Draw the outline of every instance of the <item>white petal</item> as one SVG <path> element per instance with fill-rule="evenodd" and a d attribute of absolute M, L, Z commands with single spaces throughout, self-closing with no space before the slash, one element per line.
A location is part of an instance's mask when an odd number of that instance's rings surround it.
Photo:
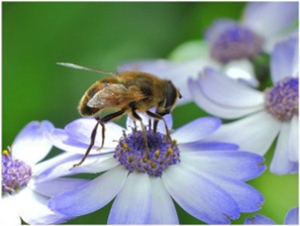
<path fill-rule="evenodd" d="M 59 194 L 76 188 L 77 187 L 87 183 L 89 180 L 84 179 L 68 178 L 58 178 L 53 180 L 40 183 L 34 183 L 34 180 L 31 180 L 29 185 L 32 189 L 40 194 L 50 197 L 52 197 Z"/>
<path fill-rule="evenodd" d="M 64 222 L 68 220 L 68 217 L 65 216 L 54 212 L 50 210 L 47 206 L 48 198 L 39 194 L 28 188 L 21 192 L 23 193 L 18 195 L 20 195 L 19 199 L 20 210 L 20 214 L 22 218 L 26 223 L 31 224 L 37 225 L 40 224 L 55 224 Z"/>
<path fill-rule="evenodd" d="M 273 158 L 270 167 L 270 171 L 273 173 L 281 175 L 289 173 L 293 170 L 294 164 L 294 163 L 289 160 L 289 149 L 288 151 L 289 145 L 289 141 L 290 123 L 282 123 L 282 124 L 279 136 L 277 142 Z"/>
<path fill-rule="evenodd" d="M 224 66 L 223 70 L 227 76 L 228 75 L 231 78 L 239 81 L 240 82 L 253 87 L 258 87 L 259 85 L 259 83 L 255 75 L 253 66 L 250 61 L 246 60 L 233 60 L 235 61 L 231 61 Z"/>
<path fill-rule="evenodd" d="M 264 111 L 253 114 L 237 121 L 225 124 L 222 125 L 220 129 L 210 136 L 204 140 L 207 141 L 219 141 L 233 143 L 239 145 L 241 150 L 253 152 L 262 155 L 264 155 L 269 148 L 273 142 L 279 131 L 281 122 L 276 119 L 271 115 Z"/>
<path fill-rule="evenodd" d="M 141 126 L 140 122 L 136 120 L 134 125 L 134 121 L 130 118 L 132 117 L 127 117 L 126 127 L 129 132 L 131 132 L 132 128 L 136 128 L 134 127 L 136 126 L 138 130 L 141 130 Z M 144 126 L 147 127 L 149 126 L 149 119 L 151 119 L 152 127 L 153 129 L 153 119 L 143 113 L 139 113 L 139 115 L 142 119 Z M 168 114 L 162 117 L 165 119 L 168 129 L 169 130 L 173 129 L 172 128 L 173 121 L 172 120 L 172 115 L 170 114 Z M 157 131 L 162 133 L 165 134 L 166 132 L 166 130 L 163 121 L 160 120 L 158 123 Z M 152 109 L 151 112 L 155 112 L 155 109 Z"/>
<path fill-rule="evenodd" d="M 44 161 L 38 164 L 33 167 L 32 168 L 32 174 L 33 176 L 37 176 L 49 169 L 56 166 L 61 164 L 62 163 L 66 161 L 70 161 L 72 159 L 77 159 L 78 157 L 78 156 L 68 153 L 63 153 L 61 154 L 56 156 L 46 161 Z"/>
<path fill-rule="evenodd" d="M 298 116 L 294 116 L 291 121 L 290 126 L 288 146 L 289 154 L 289 160 L 294 162 L 298 162 L 299 160 L 299 123 Z"/>
<path fill-rule="evenodd" d="M 262 156 L 253 153 L 240 151 L 232 151 L 234 150 L 226 151 L 213 151 L 209 150 L 207 151 L 203 151 L 194 152 L 196 151 L 187 152 L 183 150 L 180 157 L 181 159 L 181 164 L 185 166 L 190 166 L 198 171 L 202 171 L 231 178 L 235 180 L 246 181 L 254 178 L 261 174 L 265 170 L 264 159 Z"/>
<path fill-rule="evenodd" d="M 5 195 L 5 196 L 1 198 L 0 203 L 0 208 L 1 214 L 0 221 L 0 225 L 12 225 L 16 226 L 17 225 L 21 225 L 21 220 L 19 216 L 19 211 L 18 206 L 15 202 L 14 197 L 13 197 L 9 195 Z"/>
<path fill-rule="evenodd" d="M 168 224 L 170 225 L 179 224 L 179 222 L 178 218 L 174 204 L 163 183 L 161 179 L 162 178 L 154 177 L 150 177 L 151 189 L 151 201 L 152 199 L 151 208 L 151 219 L 150 224 Z"/>
<path fill-rule="evenodd" d="M 51 141 L 54 146 L 62 150 L 75 154 L 79 154 L 83 155 L 86 151 L 88 148 L 89 144 L 82 143 L 76 140 L 72 139 L 71 139 L 70 135 L 65 132 L 64 130 L 60 129 L 54 129 L 51 133 L 47 134 L 48 139 Z M 98 146 L 94 145 L 89 154 L 91 155 L 95 155 L 104 154 L 112 151 L 113 149 L 112 147 L 108 147 L 104 146 L 101 150 L 97 150 Z M 114 144 L 116 148 L 117 143 L 115 141 Z M 116 140 L 118 139 L 116 136 Z"/>
<path fill-rule="evenodd" d="M 72 140 L 75 140 L 82 143 L 89 144 L 90 144 L 91 138 L 91 134 L 97 122 L 95 119 L 85 118 L 82 118 L 75 120 L 66 126 L 65 129 L 66 133 L 69 135 Z M 105 124 L 105 137 L 104 146 L 107 148 L 114 148 L 116 145 L 115 140 L 118 140 L 122 135 L 122 131 L 125 129 L 120 126 L 112 122 L 110 122 Z M 95 141 L 95 146 L 101 146 L 102 140 L 102 132 L 101 125 L 99 125 L 97 131 L 97 133 Z"/>
<path fill-rule="evenodd" d="M 162 175 L 162 179 L 168 191 L 174 200 L 186 211 L 193 216 L 209 224 L 226 224 L 230 223 L 229 219 L 239 217 L 239 210 L 237 205 L 230 195 L 217 185 L 211 181 L 203 177 L 188 169 L 184 168 L 180 163 L 166 169 Z"/>
<path fill-rule="evenodd" d="M 149 224 L 151 221 L 151 202 L 152 204 L 151 195 L 151 185 L 149 177 L 147 174 L 138 173 L 132 172 L 128 177 L 125 184 L 120 192 L 116 198 L 111 208 L 108 220 L 108 224 Z"/>
<path fill-rule="evenodd" d="M 53 210 L 65 214 L 69 216 L 78 216 L 93 212 L 101 208 L 106 205 L 119 193 L 125 182 L 127 177 L 128 173 L 124 166 L 118 166 L 85 184 L 72 190 L 66 192 L 52 198 L 49 202 L 49 207 Z"/>
<path fill-rule="evenodd" d="M 119 163 L 113 156 L 113 154 L 106 154 L 108 155 L 94 156 L 89 156 L 80 166 L 74 167 L 73 166 L 79 162 L 81 160 L 82 156 L 78 156 L 78 155 L 73 158 L 71 158 L 64 162 L 46 171 L 39 175 L 36 179 L 39 182 L 50 180 L 62 176 L 72 175 L 80 173 L 97 173 L 105 171 L 115 167 L 115 166 L 119 165 Z"/>
<path fill-rule="evenodd" d="M 20 132 L 15 139 L 12 145 L 12 152 L 14 157 L 23 161 L 32 166 L 33 165 L 44 158 L 48 154 L 52 147 L 52 145 L 48 139 L 46 138 L 45 134 L 52 131 L 55 127 L 48 121 L 44 121 L 40 122 L 34 121 L 25 126 Z"/>
<path fill-rule="evenodd" d="M 200 85 L 201 91 L 209 98 L 216 103 L 227 106 L 234 107 L 241 107 L 241 108 L 258 106 L 262 104 L 264 100 L 264 95 L 260 92 L 240 83 L 240 82 L 232 79 L 221 73 L 216 70 L 210 68 L 206 68 L 200 76 L 199 75 L 198 81 Z"/>
<path fill-rule="evenodd" d="M 221 125 L 221 121 L 219 118 L 213 117 L 203 117 L 195 120 L 175 130 L 172 134 L 172 138 L 178 141 L 178 143 L 182 143 L 180 144 L 192 142 L 199 141 L 208 136 L 217 130 Z"/>
<path fill-rule="evenodd" d="M 225 105 L 221 105 L 214 102 L 209 98 L 202 92 L 198 82 L 191 80 L 189 80 L 189 84 L 190 90 L 196 104 L 203 109 L 211 114 L 222 118 L 229 119 L 233 119 L 241 117 L 257 111 L 262 109 L 262 106 L 258 106 L 245 108 L 240 108 L 230 107 Z"/>
<path fill-rule="evenodd" d="M 298 2 L 252 2 L 247 4 L 243 18 L 243 21 L 245 25 L 264 37 L 265 38 L 269 38 L 283 30 L 288 28 L 288 26 L 292 24 L 298 17 Z"/>
<path fill-rule="evenodd" d="M 287 77 L 291 77 L 297 75 L 299 70 L 298 67 L 298 38 L 291 38 L 286 41 L 280 43 L 276 45 L 272 53 L 271 60 L 271 74 L 273 82 L 274 83 L 275 83 Z"/>

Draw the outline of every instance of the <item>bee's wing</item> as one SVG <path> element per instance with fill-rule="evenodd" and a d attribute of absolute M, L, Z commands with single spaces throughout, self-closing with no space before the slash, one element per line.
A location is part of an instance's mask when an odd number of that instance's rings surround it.
<path fill-rule="evenodd" d="M 89 107 L 102 109 L 105 108 L 111 108 L 119 106 L 125 105 L 133 101 L 137 101 L 145 98 L 145 95 L 135 86 L 131 86 L 128 88 L 121 84 L 107 84 L 104 88 L 100 90 L 89 100 L 87 104 Z"/>

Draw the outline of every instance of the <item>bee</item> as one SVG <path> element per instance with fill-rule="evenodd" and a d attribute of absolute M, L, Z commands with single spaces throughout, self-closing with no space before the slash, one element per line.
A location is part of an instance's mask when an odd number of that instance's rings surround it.
<path fill-rule="evenodd" d="M 75 164 L 73 167 L 81 165 L 89 154 L 90 151 L 94 145 L 97 129 L 100 124 L 102 128 L 102 141 L 101 146 L 96 150 L 99 150 L 103 147 L 105 139 L 105 123 L 109 122 L 126 114 L 130 116 L 133 120 L 139 121 L 142 129 L 143 138 L 145 143 L 146 149 L 148 149 L 148 143 L 146 134 L 146 130 L 141 118 L 138 113 L 146 113 L 150 118 L 154 119 L 153 128 L 154 132 L 156 132 L 158 123 L 161 120 L 164 124 L 166 132 L 166 137 L 171 141 L 170 133 L 165 120 L 163 116 L 170 113 L 175 106 L 178 99 L 182 97 L 179 91 L 170 80 L 162 79 L 152 74 L 135 71 L 126 71 L 118 73 L 113 73 L 85 67 L 68 63 L 57 63 L 63 66 L 95 72 L 110 76 L 99 80 L 89 87 L 82 97 L 78 106 L 78 110 L 81 116 L 86 117 L 94 117 L 97 121 L 96 125 L 91 133 L 91 140 L 85 154 L 79 163 Z M 112 112 L 100 118 L 101 113 L 107 110 Z M 156 109 L 154 113 L 149 110 L 155 107 Z"/>

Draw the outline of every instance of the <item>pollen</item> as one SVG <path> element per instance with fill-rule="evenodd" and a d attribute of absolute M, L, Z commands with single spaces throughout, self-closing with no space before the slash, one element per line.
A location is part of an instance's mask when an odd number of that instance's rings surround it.
<path fill-rule="evenodd" d="M 31 167 L 21 160 L 15 159 L 11 156 L 11 152 L 5 149 L 2 153 L 2 194 L 8 193 L 11 194 L 13 193 L 19 189 L 27 185 L 31 177 Z"/>
<path fill-rule="evenodd" d="M 265 101 L 264 105 L 267 112 L 268 112 L 276 118 L 281 121 L 290 121 L 293 116 L 298 116 L 298 112 L 299 108 L 298 103 L 298 78 L 293 78 L 289 77 L 291 78 L 286 78 L 276 83 L 273 87 L 266 90 L 265 93 Z"/>
<path fill-rule="evenodd" d="M 171 141 L 163 134 L 154 131 L 149 129 L 146 133 L 148 141 L 148 150 L 145 146 L 144 140 L 141 131 L 136 131 L 121 138 L 115 150 L 114 157 L 131 172 L 137 171 L 138 172 L 147 173 L 148 175 L 157 177 L 161 176 L 164 170 L 172 165 L 179 163 L 180 161 L 179 149 L 178 148 L 175 140 Z"/>
<path fill-rule="evenodd" d="M 157 158 L 160 154 L 160 151 L 158 150 L 156 150 L 154 154 Z"/>

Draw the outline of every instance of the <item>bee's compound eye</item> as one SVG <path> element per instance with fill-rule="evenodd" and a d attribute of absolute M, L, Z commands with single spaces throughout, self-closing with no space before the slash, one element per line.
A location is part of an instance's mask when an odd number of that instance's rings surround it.
<path fill-rule="evenodd" d="M 166 97 L 165 106 L 164 106 L 166 110 L 170 112 L 172 108 L 176 101 L 178 94 L 178 93 L 177 89 L 176 89 L 171 81 L 169 81 L 168 85 L 167 83 L 166 92 Z"/>

